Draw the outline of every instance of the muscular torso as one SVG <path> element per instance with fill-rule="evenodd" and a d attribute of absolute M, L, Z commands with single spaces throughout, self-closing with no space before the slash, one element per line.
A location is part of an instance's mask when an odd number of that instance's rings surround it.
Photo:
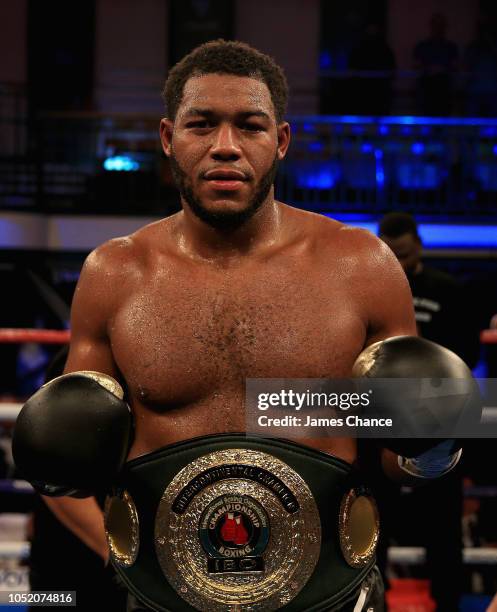
<path fill-rule="evenodd" d="M 258 262 L 235 265 L 233 269 L 177 260 L 172 263 L 162 262 L 142 279 L 116 313 L 111 337 L 113 354 L 127 384 L 137 423 L 137 440 L 132 453 L 140 453 L 155 447 L 202 434 L 245 430 L 244 383 L 247 377 L 283 377 L 287 378 L 346 377 L 364 343 L 365 328 L 340 272 L 315 269 L 314 257 L 308 253 L 296 253 L 293 258 L 281 252 L 265 265 Z"/>
<path fill-rule="evenodd" d="M 296 212 L 287 213 L 298 231 L 288 233 L 288 239 L 275 246 L 245 257 L 206 259 L 192 257 L 178 249 L 170 234 L 173 221 L 166 220 L 143 229 L 133 240 L 132 256 L 123 264 L 117 258 L 116 266 L 123 271 L 114 280 L 115 286 L 102 289 L 103 296 L 115 291 L 116 298 L 107 323 L 107 333 L 113 361 L 126 388 L 135 419 L 135 440 L 128 457 L 135 457 L 172 443 L 202 435 L 245 431 L 245 378 L 337 378 L 350 376 L 353 363 L 366 344 L 370 332 L 368 314 L 370 307 L 367 287 L 361 280 L 361 258 L 345 247 L 338 225 L 326 225 L 324 235 L 319 228 L 323 224 Z M 353 462 L 357 451 L 352 439 L 300 439 L 300 441 Z"/>

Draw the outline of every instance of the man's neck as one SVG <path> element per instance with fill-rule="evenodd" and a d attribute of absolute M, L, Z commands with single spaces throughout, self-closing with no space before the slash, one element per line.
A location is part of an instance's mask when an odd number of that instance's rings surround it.
<path fill-rule="evenodd" d="M 183 203 L 183 212 L 178 215 L 178 221 L 176 225 L 176 236 L 180 250 L 191 257 L 209 260 L 234 260 L 263 251 L 272 246 L 281 239 L 281 222 L 282 206 L 271 196 L 252 217 L 239 227 L 233 228 L 219 229 L 209 225 L 197 217 L 185 203 Z"/>

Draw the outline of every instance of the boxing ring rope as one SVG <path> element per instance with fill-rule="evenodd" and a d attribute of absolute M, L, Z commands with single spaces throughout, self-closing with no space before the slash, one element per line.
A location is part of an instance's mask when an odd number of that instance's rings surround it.
<path fill-rule="evenodd" d="M 70 340 L 70 330 L 64 330 L 28 329 L 16 328 L 0 328 L 0 343 L 20 343 L 33 342 L 45 344 L 67 344 Z M 497 329 L 487 329 L 480 332 L 480 342 L 483 344 L 497 344 Z"/>
<path fill-rule="evenodd" d="M 20 329 L 0 328 L 0 343 L 25 343 L 29 342 L 62 345 L 69 343 L 70 339 L 70 330 L 64 330 Z M 390 546 L 388 550 L 388 561 L 394 564 L 417 565 L 424 564 L 426 557 L 426 551 L 424 547 Z M 497 548 L 485 547 L 477 548 L 463 548 L 463 563 L 470 565 L 492 565 L 497 564 Z M 30 550 L 30 543 L 25 541 L 15 542 L 0 542 L 0 561 L 9 560 L 23 561 L 29 558 Z M 30 484 L 21 480 L 0 480 L 0 493 L 7 492 L 22 494 L 31 494 L 33 490 Z M 23 404 L 15 402 L 0 402 L 0 422 L 14 422 Z M 491 329 L 481 331 L 480 338 L 481 343 L 486 345 L 497 344 L 497 330 Z M 483 407 L 482 420 L 497 420 L 497 407 Z M 470 490 L 467 496 L 471 496 Z M 488 496 L 484 492 L 483 496 Z"/>
<path fill-rule="evenodd" d="M 29 558 L 30 550 L 30 542 L 0 542 L 0 561 L 13 560 L 19 560 L 17 561 L 26 560 Z"/>
<path fill-rule="evenodd" d="M 388 549 L 388 561 L 393 564 L 420 565 L 424 563 L 426 559 L 426 549 L 423 547 L 408 547 L 390 546 Z M 493 565 L 497 563 L 497 548 L 485 547 L 480 548 L 463 548 L 463 562 L 467 565 Z"/>
<path fill-rule="evenodd" d="M 0 422 L 14 422 L 22 407 L 23 403 L 9 402 L 0 402 Z"/>
<path fill-rule="evenodd" d="M 497 344 L 497 329 L 487 329 L 480 332 L 480 342 L 483 344 L 488 345 L 493 344 Z"/>
<path fill-rule="evenodd" d="M 29 343 L 52 344 L 61 345 L 69 343 L 70 339 L 70 330 L 54 330 L 32 329 L 10 328 L 0 328 L 0 344 L 5 343 Z"/>
<path fill-rule="evenodd" d="M 28 329 L 16 328 L 0 328 L 0 343 L 19 343 L 34 342 L 44 344 L 67 344 L 70 340 L 70 330 L 64 330 Z M 486 329 L 481 331 L 480 336 L 480 342 L 485 345 L 492 344 L 497 344 L 497 329 Z"/>

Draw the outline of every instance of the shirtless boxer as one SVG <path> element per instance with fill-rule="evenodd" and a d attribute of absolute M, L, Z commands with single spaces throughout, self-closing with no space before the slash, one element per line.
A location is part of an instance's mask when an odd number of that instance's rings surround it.
<path fill-rule="evenodd" d="M 278 163 L 285 157 L 290 141 L 290 125 L 284 121 L 288 88 L 283 73 L 270 58 L 241 43 L 218 41 L 197 48 L 170 72 L 164 92 L 169 117 L 161 120 L 160 133 L 164 152 L 169 159 L 181 196 L 182 212 L 142 228 L 131 236 L 111 240 L 90 254 L 82 271 L 72 307 L 72 340 L 65 373 L 90 370 L 110 375 L 121 383 L 133 414 L 134 432 L 127 459 L 132 460 L 195 437 L 245 431 L 244 384 L 247 377 L 298 378 L 347 378 L 364 348 L 389 337 L 416 334 L 409 284 L 393 254 L 382 242 L 369 233 L 314 214 L 298 210 L 275 200 L 273 183 Z M 102 516 L 92 498 L 84 499 L 46 498 L 55 513 L 105 559 L 107 555 Z M 357 459 L 356 440 L 331 438 L 324 440 L 306 440 L 306 444 L 352 465 Z M 389 453 L 386 462 L 400 474 L 396 455 Z M 359 584 L 349 598 L 350 610 L 356 603 Z M 372 585 L 362 602 L 374 600 Z M 345 603 L 332 609 L 349 610 Z"/>

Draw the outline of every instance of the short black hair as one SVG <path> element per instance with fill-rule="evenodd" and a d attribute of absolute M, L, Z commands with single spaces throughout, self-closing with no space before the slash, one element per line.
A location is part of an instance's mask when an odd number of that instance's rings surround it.
<path fill-rule="evenodd" d="M 411 234 L 418 240 L 420 240 L 417 224 L 415 219 L 411 214 L 404 212 L 392 212 L 386 214 L 381 220 L 379 226 L 379 235 L 391 238 L 397 238 L 405 234 Z"/>
<path fill-rule="evenodd" d="M 190 77 L 208 74 L 228 74 L 255 78 L 265 83 L 271 95 L 277 123 L 282 122 L 286 111 L 288 96 L 288 85 L 283 71 L 270 56 L 266 55 L 244 43 L 237 41 L 228 41 L 220 39 L 203 44 L 196 48 L 187 55 L 170 70 L 162 94 L 169 118 L 174 120 L 183 96 L 184 85 Z"/>

